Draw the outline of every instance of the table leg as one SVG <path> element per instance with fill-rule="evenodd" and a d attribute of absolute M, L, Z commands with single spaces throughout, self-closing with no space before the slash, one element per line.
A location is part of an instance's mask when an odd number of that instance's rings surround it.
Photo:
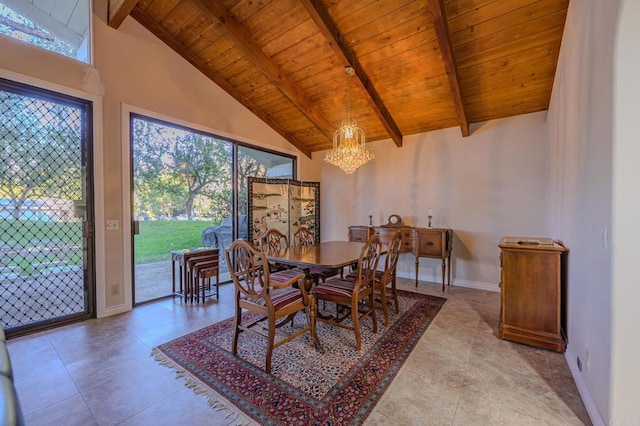
<path fill-rule="evenodd" d="M 441 265 L 442 271 L 442 290 L 444 293 L 445 289 L 445 284 L 446 266 L 446 258 L 443 258 L 442 261 L 442 267 Z"/>
<path fill-rule="evenodd" d="M 175 269 L 176 265 L 175 264 L 175 259 L 172 258 L 172 297 L 175 297 L 176 289 L 176 283 L 175 278 L 176 280 Z"/>
<path fill-rule="evenodd" d="M 315 349 L 322 354 L 324 354 L 324 350 L 319 339 L 317 335 L 316 326 L 316 316 L 317 310 L 316 301 L 314 296 L 310 294 L 309 297 L 309 317 L 311 332 L 311 336 Z"/>
<path fill-rule="evenodd" d="M 179 267 L 179 291 L 183 298 L 183 301 L 186 302 L 185 293 L 184 291 L 183 293 L 183 274 L 184 276 L 183 269 L 183 265 L 182 260 L 180 260 Z"/>
<path fill-rule="evenodd" d="M 184 286 L 185 296 L 188 292 L 189 298 L 189 302 L 192 303 L 194 302 L 194 298 L 193 291 L 194 290 L 193 285 L 192 277 L 190 269 L 188 266 L 187 262 L 185 262 L 184 271 Z"/>
<path fill-rule="evenodd" d="M 419 257 L 417 256 L 415 256 L 415 286 L 418 287 L 418 281 L 419 263 Z"/>

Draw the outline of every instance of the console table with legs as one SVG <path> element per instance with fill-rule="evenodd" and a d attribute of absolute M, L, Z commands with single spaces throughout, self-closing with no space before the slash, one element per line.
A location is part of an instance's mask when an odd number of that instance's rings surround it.
<path fill-rule="evenodd" d="M 366 242 L 371 235 L 377 234 L 386 246 L 397 231 L 401 231 L 402 242 L 401 253 L 412 253 L 415 258 L 415 284 L 418 285 L 419 262 L 420 257 L 434 258 L 441 259 L 442 265 L 442 290 L 445 291 L 445 276 L 447 276 L 447 286 L 451 281 L 451 257 L 453 241 L 453 233 L 452 229 L 428 228 L 418 228 L 405 225 L 401 218 L 396 215 L 391 215 L 387 224 L 378 226 L 349 226 L 348 241 Z"/>
<path fill-rule="evenodd" d="M 171 253 L 172 259 L 172 293 L 174 297 L 177 296 L 181 297 L 183 301 L 198 302 L 199 298 L 199 282 L 200 278 L 209 279 L 215 275 L 216 281 L 216 298 L 219 280 L 219 249 L 215 248 L 198 248 L 194 249 L 173 250 Z M 208 271 L 212 271 L 214 275 L 201 274 L 200 272 L 204 272 L 205 266 Z M 202 297 L 204 303 L 205 295 L 203 290 Z M 179 271 L 176 276 L 176 269 Z"/>

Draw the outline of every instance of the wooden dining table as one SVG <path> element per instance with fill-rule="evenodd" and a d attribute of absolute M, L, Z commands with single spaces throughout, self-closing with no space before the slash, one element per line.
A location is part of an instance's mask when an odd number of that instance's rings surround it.
<path fill-rule="evenodd" d="M 312 279 L 312 284 L 317 282 L 319 276 L 310 273 L 311 269 L 329 270 L 342 268 L 357 263 L 359 259 L 364 243 L 360 242 L 338 241 L 332 241 L 317 243 L 312 245 L 283 248 L 279 250 L 266 252 L 267 258 L 270 262 L 279 263 L 296 267 L 306 272 L 308 277 Z"/>

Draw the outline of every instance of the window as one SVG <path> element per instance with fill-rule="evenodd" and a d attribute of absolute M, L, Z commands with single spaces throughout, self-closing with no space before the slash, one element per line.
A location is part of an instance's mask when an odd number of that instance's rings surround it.
<path fill-rule="evenodd" d="M 91 0 L 40 1 L 36 0 L 0 0 L 0 34 L 21 40 L 48 50 L 90 64 L 90 4 Z"/>

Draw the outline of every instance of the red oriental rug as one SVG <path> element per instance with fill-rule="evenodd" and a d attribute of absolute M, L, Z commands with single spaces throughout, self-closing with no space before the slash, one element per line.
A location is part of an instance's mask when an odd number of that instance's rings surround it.
<path fill-rule="evenodd" d="M 447 299 L 403 291 L 399 291 L 400 315 L 390 308 L 390 324 L 386 328 L 382 323 L 382 315 L 378 310 L 378 333 L 373 333 L 370 319 L 365 320 L 362 325 L 362 351 L 355 351 L 355 337 L 352 331 L 318 322 L 317 332 L 324 349 L 323 355 L 310 346 L 308 333 L 274 350 L 271 375 L 264 372 L 266 341 L 249 333 L 243 333 L 239 340 L 239 356 L 230 353 L 235 319 L 230 318 L 154 348 L 153 354 L 159 362 L 176 370 L 196 392 L 207 395 L 210 406 L 229 411 L 239 424 L 255 422 L 270 425 L 330 425 L 361 424 L 379 400 L 423 334 Z M 293 327 L 302 327 L 306 321 L 305 315 L 297 314 Z"/>

